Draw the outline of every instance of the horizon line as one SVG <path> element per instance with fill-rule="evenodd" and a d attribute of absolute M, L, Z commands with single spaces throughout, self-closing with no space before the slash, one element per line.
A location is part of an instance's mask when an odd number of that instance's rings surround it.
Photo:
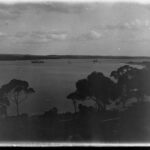
<path fill-rule="evenodd" d="M 133 56 L 129 55 L 131 56 L 127 55 L 97 55 L 83 54 L 21 54 L 17 53 L 19 54 L 15 53 L 17 54 L 9 53 L 11 54 L 5 53 L 2 54 L 1 52 L 0 56 L 3 55 L 14 55 L 18 56 L 16 55 L 25 56 L 85 56 L 86 58 L 86 56 L 90 57 L 145 57 L 150 58 L 150 56 L 146 56 L 142 55 L 142 56 L 141 55 Z"/>

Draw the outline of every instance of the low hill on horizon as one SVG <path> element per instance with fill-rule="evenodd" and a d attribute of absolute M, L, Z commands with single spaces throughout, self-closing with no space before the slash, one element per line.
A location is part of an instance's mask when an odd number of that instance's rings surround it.
<path fill-rule="evenodd" d="M 140 59 L 144 58 L 142 59 L 146 58 L 149 59 L 150 57 L 144 56 L 134 56 L 136 57 L 132 56 L 115 56 L 107 55 L 109 56 L 97 55 L 38 55 L 22 54 L 0 54 L 0 61 L 4 61 L 13 60 L 11 61 L 15 60 L 13 61 L 20 60 L 32 60 L 47 59 L 137 59 L 142 58 Z"/>

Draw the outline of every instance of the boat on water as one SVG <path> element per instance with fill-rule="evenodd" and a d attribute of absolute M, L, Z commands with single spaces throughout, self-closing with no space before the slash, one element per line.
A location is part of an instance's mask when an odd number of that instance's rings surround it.
<path fill-rule="evenodd" d="M 95 59 L 94 58 L 93 63 L 97 63 L 98 61 L 99 60 Z"/>
<path fill-rule="evenodd" d="M 31 63 L 44 63 L 44 61 L 40 60 L 32 60 Z"/>

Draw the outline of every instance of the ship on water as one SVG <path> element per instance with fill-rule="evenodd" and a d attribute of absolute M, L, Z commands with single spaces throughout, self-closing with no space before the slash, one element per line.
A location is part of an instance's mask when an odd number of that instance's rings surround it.
<path fill-rule="evenodd" d="M 44 61 L 42 60 L 32 60 L 31 63 L 44 63 Z"/>
<path fill-rule="evenodd" d="M 98 63 L 98 61 L 99 60 L 95 59 L 94 58 L 93 63 Z"/>

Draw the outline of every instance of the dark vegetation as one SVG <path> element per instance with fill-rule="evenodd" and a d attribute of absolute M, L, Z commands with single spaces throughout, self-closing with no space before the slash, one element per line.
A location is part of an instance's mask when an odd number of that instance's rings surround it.
<path fill-rule="evenodd" d="M 34 89 L 30 87 L 28 82 L 20 80 L 14 79 L 0 88 L 0 140 L 3 141 L 69 141 L 77 141 L 117 142 L 149 142 L 150 136 L 150 102 L 146 101 L 147 97 L 150 96 L 150 65 L 146 64 L 144 68 L 140 69 L 134 68 L 129 65 L 125 65 L 111 72 L 109 77 L 105 76 L 102 72 L 93 72 L 83 79 L 78 80 L 75 84 L 75 89 L 72 93 L 68 94 L 67 99 L 71 100 L 74 106 L 74 113 L 69 112 L 63 113 L 59 113 L 56 107 L 52 108 L 44 113 L 40 115 L 30 117 L 26 114 L 20 114 L 19 106 L 29 95 L 35 93 Z M 16 105 L 16 116 L 7 116 L 7 109 L 12 102 Z M 94 101 L 98 107 L 86 106 L 78 102 L 89 100 L 89 99 Z M 112 110 L 107 108 L 114 102 L 115 106 Z M 134 103 L 129 103 L 132 98 L 136 100 Z M 122 106 L 122 109 L 117 109 Z"/>
<path fill-rule="evenodd" d="M 130 59 L 135 60 L 140 58 L 141 59 L 149 58 L 150 57 L 139 56 L 135 57 L 129 56 L 104 56 L 92 55 L 94 56 L 88 55 L 31 55 L 25 54 L 27 55 L 23 54 L 0 54 L 0 60 L 2 61 L 13 60 L 11 61 L 24 60 L 33 60 L 48 59 L 94 59 L 94 61 L 99 58 L 102 59 Z M 96 61 L 97 63 L 97 60 Z"/>

